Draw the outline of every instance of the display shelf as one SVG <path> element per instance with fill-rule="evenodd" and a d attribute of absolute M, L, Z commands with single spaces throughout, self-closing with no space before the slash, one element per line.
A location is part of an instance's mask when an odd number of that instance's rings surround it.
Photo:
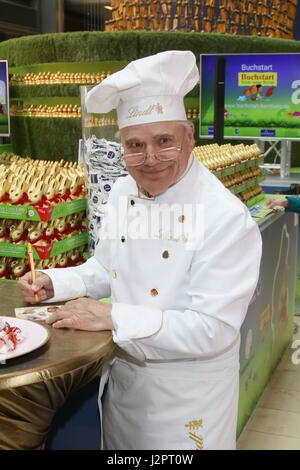
<path fill-rule="evenodd" d="M 239 194 L 258 185 L 260 180 L 260 178 L 252 178 L 250 179 L 245 181 L 239 185 L 234 186 L 230 188 L 229 189 L 235 194 Z"/>
<path fill-rule="evenodd" d="M 79 247 L 86 245 L 88 242 L 88 236 L 87 232 L 83 232 L 66 238 L 60 241 L 53 242 L 46 245 L 32 244 L 33 250 L 33 255 L 34 259 L 38 260 L 40 259 L 44 260 L 72 250 Z M 27 244 L 0 243 L 0 256 L 5 257 L 21 258 L 22 259 L 27 258 Z"/>
<path fill-rule="evenodd" d="M 246 183 L 242 183 L 242 184 L 237 185 L 229 188 L 231 192 L 233 192 L 235 194 L 239 194 L 243 192 L 247 189 Z M 254 183 L 253 186 L 255 185 Z"/>
<path fill-rule="evenodd" d="M 221 178 L 225 176 L 229 176 L 234 174 L 245 170 L 245 169 L 249 169 L 257 167 L 262 164 L 263 164 L 264 160 L 264 156 L 259 156 L 261 157 L 245 161 L 238 164 L 235 164 L 231 166 L 213 171 L 213 173 L 216 177 Z"/>
<path fill-rule="evenodd" d="M 247 163 L 247 168 L 252 168 L 263 164 L 264 162 L 264 157 L 263 155 L 259 157 L 260 158 L 249 160 Z"/>
<path fill-rule="evenodd" d="M 68 201 L 55 205 L 36 206 L 24 205 L 15 205 L 0 203 L 0 219 L 6 218 L 7 219 L 11 219 L 31 221 L 38 221 L 45 222 L 59 218 L 86 210 L 86 198 L 79 198 L 72 201 Z"/>
<path fill-rule="evenodd" d="M 260 202 L 265 199 L 265 195 L 263 194 L 259 194 L 260 195 L 256 196 L 255 197 L 250 199 L 245 203 L 248 208 L 250 208 L 254 205 L 259 203 Z"/>

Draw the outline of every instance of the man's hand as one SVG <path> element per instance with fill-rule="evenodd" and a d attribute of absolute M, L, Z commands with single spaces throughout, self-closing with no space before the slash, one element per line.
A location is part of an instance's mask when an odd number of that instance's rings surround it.
<path fill-rule="evenodd" d="M 111 305 L 103 304 L 96 300 L 87 298 L 80 298 L 80 299 L 69 301 L 50 317 L 51 318 L 46 322 L 56 328 L 70 328 L 91 331 L 96 331 L 111 330 L 114 328 L 111 316 Z"/>
<path fill-rule="evenodd" d="M 32 277 L 30 271 L 23 276 L 19 279 L 18 284 L 25 301 L 31 304 L 36 304 L 44 301 L 54 296 L 54 290 L 52 282 L 49 276 L 45 274 L 40 272 L 36 272 L 36 280 L 34 284 L 32 284 Z M 36 300 L 34 294 L 38 294 L 38 300 Z"/>
<path fill-rule="evenodd" d="M 266 207 L 272 208 L 281 207 L 286 208 L 288 204 L 288 200 L 285 198 L 272 198 L 268 200 L 266 204 Z"/>

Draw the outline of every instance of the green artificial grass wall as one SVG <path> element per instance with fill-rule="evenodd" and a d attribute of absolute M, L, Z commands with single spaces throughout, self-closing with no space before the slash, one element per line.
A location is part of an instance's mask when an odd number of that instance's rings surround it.
<path fill-rule="evenodd" d="M 51 106 L 60 105 L 58 104 L 64 105 L 68 104 L 75 105 L 80 105 L 80 98 L 78 94 L 76 95 L 78 96 L 49 96 L 45 97 L 31 96 L 22 97 L 21 100 L 23 104 L 23 106 L 31 105 L 43 105 L 45 104 Z"/>
<path fill-rule="evenodd" d="M 51 85 L 41 84 L 39 85 L 10 85 L 10 98 L 16 99 L 21 98 L 56 97 L 60 96 L 63 97 L 79 97 L 79 86 L 75 84 L 55 84 Z"/>
<path fill-rule="evenodd" d="M 53 62 L 69 62 L 123 60 L 131 61 L 137 58 L 138 44 L 138 33 L 130 33 L 80 32 L 73 33 L 61 33 L 37 35 L 11 39 L 0 43 L 0 58 L 8 60 L 11 67 L 17 67 L 34 64 Z"/>
<path fill-rule="evenodd" d="M 275 52 L 300 52 L 300 42 L 295 40 L 290 40 L 269 38 L 253 36 L 243 36 L 215 33 L 183 33 L 153 32 L 141 32 L 139 39 L 139 49 L 142 57 L 166 50 L 176 49 L 181 50 L 192 50 L 198 60 L 200 53 L 241 53 L 266 52 L 270 53 Z"/>
<path fill-rule="evenodd" d="M 61 33 L 30 36 L 12 39 L 0 43 L 0 57 L 9 61 L 10 68 L 52 62 L 79 62 L 132 60 L 166 50 L 174 49 L 185 50 L 192 50 L 197 57 L 200 53 L 231 52 L 300 52 L 300 45 L 299 41 L 249 36 L 235 36 L 226 34 L 208 33 L 152 32 L 77 32 L 73 33 Z"/>
<path fill-rule="evenodd" d="M 205 33 L 157 32 L 74 32 L 28 36 L 9 40 L 0 43 L 0 59 L 8 59 L 11 73 L 36 73 L 45 71 L 80 72 L 98 72 L 107 70 L 116 71 L 132 60 L 167 50 L 193 50 L 198 62 L 200 53 L 219 53 L 300 52 L 300 41 L 248 36 L 234 36 L 226 34 Z M 34 158 L 76 160 L 78 140 L 81 136 L 81 119 L 45 118 L 14 116 L 12 120 L 12 132 L 11 141 L 15 152 L 24 155 L 29 155 Z M 56 102 L 73 102 L 79 95 L 79 86 L 74 84 L 54 85 L 15 85 L 11 87 L 11 98 L 29 103 L 39 103 L 52 104 Z M 197 85 L 187 97 L 186 107 L 194 107 L 198 105 L 199 88 Z M 300 144 L 296 143 L 293 147 L 293 163 L 299 164 L 298 149 Z M 197 124 L 196 143 L 199 143 Z M 201 140 L 201 144 L 207 143 Z"/>
<path fill-rule="evenodd" d="M 81 136 L 81 120 L 77 118 L 51 118 L 20 116 L 11 116 L 12 145 L 15 153 L 24 156 L 29 156 L 35 159 L 56 160 L 64 159 L 68 161 L 76 161 L 78 153 L 78 141 Z"/>
<path fill-rule="evenodd" d="M 0 161 L 1 159 L 1 153 L 10 152 L 14 151 L 13 150 L 12 145 L 10 144 L 0 144 Z M 1 164 L 1 160 L 0 162 Z"/>
<path fill-rule="evenodd" d="M 60 96 L 69 97 L 67 96 L 73 97 L 77 96 L 78 98 L 80 94 L 79 84 L 67 83 L 69 84 L 46 84 L 32 85 L 18 84 L 10 86 L 10 98 L 15 99 L 26 97 L 56 97 Z M 195 98 L 199 100 L 199 86 L 197 86 L 186 96 Z M 43 102 L 47 103 L 46 98 Z"/>

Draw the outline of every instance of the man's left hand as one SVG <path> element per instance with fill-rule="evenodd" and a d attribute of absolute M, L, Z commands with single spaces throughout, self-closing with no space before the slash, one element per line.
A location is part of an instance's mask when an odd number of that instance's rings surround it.
<path fill-rule="evenodd" d="M 69 301 L 54 313 L 47 322 L 55 328 L 70 328 L 91 331 L 96 331 L 111 330 L 114 328 L 111 316 L 111 305 L 105 304 L 93 299 L 85 298 L 81 298 L 75 300 Z"/>

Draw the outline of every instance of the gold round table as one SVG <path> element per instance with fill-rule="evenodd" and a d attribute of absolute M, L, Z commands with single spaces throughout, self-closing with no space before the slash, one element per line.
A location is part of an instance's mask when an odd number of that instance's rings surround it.
<path fill-rule="evenodd" d="M 8 360 L 5 365 L 0 365 L 0 450 L 23 450 L 44 449 L 47 436 L 51 428 L 52 421 L 56 412 L 63 404 L 68 396 L 100 375 L 103 364 L 110 358 L 113 353 L 114 347 L 111 332 L 91 332 L 62 329 L 55 329 L 41 322 L 44 326 L 50 330 L 50 339 L 45 345 L 36 350 L 19 357 Z M 0 281 L 0 316 L 15 316 L 14 308 L 26 306 L 16 282 Z"/>

